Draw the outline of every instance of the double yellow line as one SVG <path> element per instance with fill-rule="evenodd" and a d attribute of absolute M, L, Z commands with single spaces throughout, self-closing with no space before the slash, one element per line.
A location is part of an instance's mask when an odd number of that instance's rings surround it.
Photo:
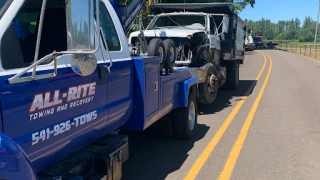
<path fill-rule="evenodd" d="M 266 62 L 267 60 L 266 55 L 269 59 L 269 68 L 265 79 L 257 97 L 255 100 L 253 105 L 240 132 L 238 137 L 233 147 L 223 168 L 220 175 L 219 174 L 219 179 L 230 179 L 232 173 L 237 160 L 249 130 L 251 124 L 265 89 L 269 79 L 271 73 L 272 65 L 272 60 L 270 56 L 262 52 L 258 51 L 264 58 L 264 63 L 259 73 L 255 79 L 257 81 L 259 80 L 266 66 Z M 254 87 L 254 82 L 246 93 L 237 104 L 209 143 L 192 167 L 186 176 L 184 180 L 191 180 L 195 179 L 197 175 L 214 149 L 229 126 L 245 101 L 247 97 Z"/>

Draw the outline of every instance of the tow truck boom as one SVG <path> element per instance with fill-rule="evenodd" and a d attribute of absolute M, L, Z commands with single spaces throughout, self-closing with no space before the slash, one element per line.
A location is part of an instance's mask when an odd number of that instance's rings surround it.
<path fill-rule="evenodd" d="M 124 31 L 126 32 L 129 30 L 130 26 L 142 10 L 146 4 L 146 0 L 132 0 L 130 4 L 128 5 L 121 5 L 119 1 L 120 0 L 109 0 L 116 12 L 119 18 L 119 19 L 123 26 Z"/>

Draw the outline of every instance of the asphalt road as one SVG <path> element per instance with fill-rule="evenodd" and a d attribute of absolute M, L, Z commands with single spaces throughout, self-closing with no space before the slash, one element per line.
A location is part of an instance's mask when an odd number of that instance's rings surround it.
<path fill-rule="evenodd" d="M 320 62 L 307 57 L 277 50 L 260 50 L 258 51 L 247 52 L 244 64 L 240 67 L 240 82 L 238 91 L 220 91 L 215 103 L 209 106 L 200 107 L 201 114 L 198 119 L 199 127 L 196 135 L 190 142 L 172 138 L 164 138 L 155 132 L 153 127 L 144 132 L 129 132 L 130 158 L 124 163 L 123 180 L 160 180 L 164 179 L 175 180 L 191 179 L 208 180 L 220 179 L 251 180 L 265 179 L 270 180 L 320 179 L 320 93 Z"/>

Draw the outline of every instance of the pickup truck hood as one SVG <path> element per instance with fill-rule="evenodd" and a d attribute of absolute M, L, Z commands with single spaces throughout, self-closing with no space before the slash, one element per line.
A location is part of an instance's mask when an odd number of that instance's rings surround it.
<path fill-rule="evenodd" d="M 145 37 L 186 37 L 189 35 L 191 35 L 198 32 L 204 32 L 204 30 L 200 30 L 184 29 L 170 29 L 162 28 L 162 29 L 144 30 L 144 33 Z M 140 32 L 141 31 L 136 31 L 132 33 L 131 32 L 129 39 L 130 41 L 132 37 L 137 37 Z"/>

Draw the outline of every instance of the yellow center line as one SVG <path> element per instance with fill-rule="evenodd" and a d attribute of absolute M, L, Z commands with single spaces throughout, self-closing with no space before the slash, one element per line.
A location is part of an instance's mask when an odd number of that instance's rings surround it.
<path fill-rule="evenodd" d="M 261 99 L 264 92 L 270 76 L 272 67 L 272 60 L 270 56 L 266 54 L 268 56 L 270 64 L 269 66 L 267 75 L 256 99 L 255 100 L 253 105 L 240 132 L 236 141 L 223 168 L 220 174 L 219 179 L 230 179 L 232 173 L 235 165 L 239 156 L 244 143 L 255 114 L 259 105 Z M 265 57 L 264 53 L 259 52 Z"/>
<path fill-rule="evenodd" d="M 184 179 L 187 180 L 191 180 L 195 179 L 197 175 L 213 150 L 218 143 L 228 127 L 234 118 L 245 101 L 247 97 L 253 88 L 254 86 L 254 82 L 245 94 L 245 96 L 242 96 L 232 111 L 219 129 L 214 136 L 202 153 L 198 158 Z M 262 67 L 255 80 L 259 80 L 265 68 L 266 64 L 266 58 L 264 55 L 264 63 Z"/>

